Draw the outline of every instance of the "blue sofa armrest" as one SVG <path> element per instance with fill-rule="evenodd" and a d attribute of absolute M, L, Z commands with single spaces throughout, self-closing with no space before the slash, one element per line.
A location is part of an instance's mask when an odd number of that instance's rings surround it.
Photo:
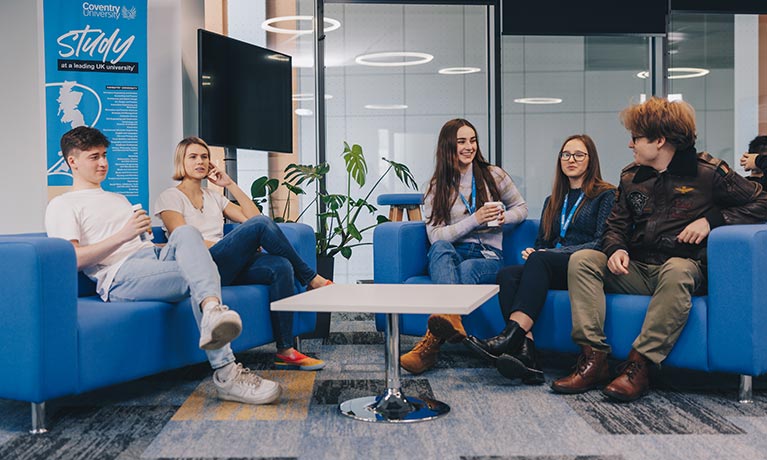
<path fill-rule="evenodd" d="M 31 402 L 39 402 L 76 392 L 78 371 L 77 354 L 77 275 L 75 251 L 71 243 L 63 239 L 26 236 L 1 236 L 0 242 L 0 309 L 3 325 L 0 337 L 0 397 Z"/>
<path fill-rule="evenodd" d="M 505 265 L 521 265 L 525 262 L 520 253 L 525 249 L 534 246 L 539 226 L 539 220 L 535 219 L 528 219 L 518 224 L 510 224 L 504 225 L 503 249 Z"/>
<path fill-rule="evenodd" d="M 400 222 L 387 222 L 375 227 L 373 238 L 374 261 L 374 283 L 399 284 L 414 276 L 427 275 L 427 253 L 429 245 L 424 222 L 420 221 L 404 221 Z"/>
<path fill-rule="evenodd" d="M 767 285 L 767 224 L 754 225 L 736 225 L 719 227 L 712 231 L 708 243 L 708 357 L 711 370 L 750 375 L 760 375 L 767 372 L 767 297 L 764 292 Z"/>

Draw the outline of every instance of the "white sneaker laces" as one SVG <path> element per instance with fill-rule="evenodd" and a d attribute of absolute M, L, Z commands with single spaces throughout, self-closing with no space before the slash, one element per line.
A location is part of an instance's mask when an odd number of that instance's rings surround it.
<path fill-rule="evenodd" d="M 241 383 L 255 388 L 259 386 L 263 379 L 254 372 L 248 368 L 242 367 L 244 366 L 240 363 L 237 364 L 236 374 L 234 378 L 235 380 L 239 380 Z"/>

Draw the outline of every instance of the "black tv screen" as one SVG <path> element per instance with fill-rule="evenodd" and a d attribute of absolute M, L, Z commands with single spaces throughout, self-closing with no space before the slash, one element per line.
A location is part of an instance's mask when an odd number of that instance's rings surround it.
<path fill-rule="evenodd" d="M 198 29 L 198 40 L 199 136 L 211 145 L 288 153 L 292 152 L 292 76 L 290 56 L 214 33 Z"/>

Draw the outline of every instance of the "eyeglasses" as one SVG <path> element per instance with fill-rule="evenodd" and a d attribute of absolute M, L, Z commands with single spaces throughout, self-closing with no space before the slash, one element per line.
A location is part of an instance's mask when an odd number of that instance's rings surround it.
<path fill-rule="evenodd" d="M 634 143 L 635 144 L 637 140 L 643 138 L 647 138 L 647 136 L 641 135 L 632 134 L 631 137 L 632 143 Z"/>
<path fill-rule="evenodd" d="M 569 161 L 571 157 L 577 162 L 583 162 L 588 155 L 587 153 L 579 151 L 573 153 L 565 151 L 559 153 L 559 158 L 563 161 Z"/>

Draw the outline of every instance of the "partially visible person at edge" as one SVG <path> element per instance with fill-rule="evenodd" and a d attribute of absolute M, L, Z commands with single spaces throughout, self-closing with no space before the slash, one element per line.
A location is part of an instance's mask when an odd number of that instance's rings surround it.
<path fill-rule="evenodd" d="M 619 401 L 633 401 L 648 393 L 650 388 L 649 368 L 662 363 L 672 350 L 688 319 L 693 294 L 703 291 L 706 281 L 706 245 L 710 230 L 722 225 L 758 223 L 767 219 L 767 195 L 759 184 L 748 180 L 735 173 L 725 162 L 695 149 L 696 131 L 694 110 L 687 102 L 674 102 L 654 97 L 643 103 L 629 106 L 620 113 L 621 121 L 630 134 L 629 148 L 633 151 L 635 161 L 622 171 L 617 200 L 609 218 L 602 242 L 602 251 L 588 249 L 574 253 L 569 262 L 568 281 L 573 323 L 572 338 L 583 349 L 573 373 L 554 381 L 551 388 L 558 393 L 581 393 L 607 384 L 602 391 L 607 397 Z M 618 367 L 618 376 L 611 379 L 607 359 L 611 349 L 604 331 L 606 308 L 605 292 L 652 296 L 639 334 L 634 341 L 627 360 Z"/>
<path fill-rule="evenodd" d="M 49 236 L 67 239 L 74 245 L 78 268 L 97 284 L 97 292 L 105 302 L 104 309 L 109 312 L 109 302 L 155 301 L 178 302 L 191 297 L 191 306 L 200 332 L 199 347 L 204 350 L 213 370 L 213 382 L 220 399 L 252 404 L 267 404 L 277 400 L 282 392 L 279 384 L 262 378 L 236 362 L 229 343 L 241 333 L 242 325 L 239 315 L 222 303 L 219 274 L 198 230 L 188 225 L 179 227 L 162 248 L 142 239 L 141 235 L 151 230 L 151 220 L 144 210 L 134 211 L 130 202 L 122 195 L 103 190 L 100 185 L 106 178 L 108 170 L 107 152 L 110 142 L 98 129 L 83 126 L 72 129 L 63 135 L 60 142 L 62 155 L 71 170 L 73 181 L 72 190 L 51 200 L 46 210 L 45 225 Z M 160 354 L 169 350 L 155 350 Z"/>
<path fill-rule="evenodd" d="M 269 284 L 270 301 L 279 300 L 296 294 L 295 278 L 311 290 L 332 283 L 321 276 L 304 262 L 272 219 L 261 214 L 256 205 L 225 172 L 212 164 L 208 145 L 199 137 L 188 137 L 179 142 L 174 155 L 174 180 L 182 181 L 176 186 L 165 190 L 157 198 L 154 208 L 155 215 L 161 218 L 165 230 L 169 236 L 179 227 L 191 225 L 200 231 L 220 274 L 222 285 L 257 284 Z M 275 366 L 282 369 L 319 370 L 325 366 L 324 361 L 304 355 L 293 347 L 293 312 L 271 312 L 271 319 L 277 350 Z M 239 204 L 235 204 L 222 195 L 201 186 L 204 179 L 229 191 Z M 241 224 L 224 236 L 224 217 Z M 259 251 L 262 246 L 269 253 Z"/>
<path fill-rule="evenodd" d="M 484 340 L 469 336 L 466 344 L 481 356 L 493 361 L 501 374 L 511 379 L 521 378 L 525 384 L 540 384 L 544 382 L 544 375 L 537 363 L 532 329 L 544 305 L 549 289 L 567 290 L 567 268 L 571 254 L 582 249 L 599 249 L 607 218 L 615 201 L 615 186 L 602 180 L 599 157 L 594 141 L 588 135 L 580 134 L 567 137 L 556 156 L 555 173 L 551 195 L 545 199 L 537 237 L 533 247 L 521 251 L 525 264 L 503 267 L 495 278 L 500 287 L 499 302 L 504 317 L 508 319 L 506 328 L 497 336 Z"/>
<path fill-rule="evenodd" d="M 444 124 L 439 134 L 436 152 L 436 167 L 424 197 L 424 211 L 428 238 L 431 244 L 428 254 L 428 272 L 435 284 L 492 284 L 502 264 L 502 227 L 504 223 L 519 223 L 527 217 L 527 205 L 508 174 L 500 168 L 489 164 L 480 151 L 476 129 L 468 120 L 454 119 Z M 403 368 L 414 374 L 422 373 L 435 365 L 441 344 L 447 341 L 455 343 L 465 340 L 466 336 L 460 315 L 430 315 L 426 334 L 411 351 L 402 356 L 400 362 Z M 490 202 L 502 202 L 504 211 L 497 205 L 484 205 Z M 491 221 L 498 226 L 488 226 Z"/>
<path fill-rule="evenodd" d="M 748 152 L 743 154 L 740 160 L 740 165 L 746 170 L 751 172 L 747 179 L 758 182 L 764 188 L 767 184 L 767 175 L 764 174 L 767 169 L 767 136 L 761 134 L 750 141 L 748 148 Z"/>

